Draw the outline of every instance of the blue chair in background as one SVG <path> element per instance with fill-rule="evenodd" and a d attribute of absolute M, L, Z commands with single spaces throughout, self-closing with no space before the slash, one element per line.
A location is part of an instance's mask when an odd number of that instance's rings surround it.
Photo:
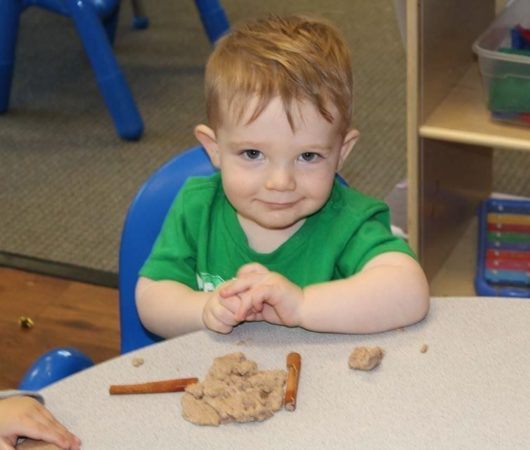
<path fill-rule="evenodd" d="M 195 0 L 196 6 L 199 12 L 202 23 L 210 42 L 214 43 L 219 38 L 229 30 L 229 23 L 224 10 L 219 0 Z"/>
<path fill-rule="evenodd" d="M 143 132 L 143 121 L 126 80 L 117 62 L 112 49 L 120 8 L 120 0 L 0 0 L 0 114 L 6 112 L 8 108 L 14 66 L 17 38 L 21 13 L 29 6 L 37 6 L 71 18 L 82 42 L 95 74 L 98 86 L 120 137 L 129 140 L 139 139 Z M 229 25 L 223 9 L 218 0 L 195 0 L 202 22 L 210 40 L 213 42 L 228 29 Z M 139 0 L 133 0 L 134 24 L 135 28 L 145 28 L 149 24 Z"/>
<path fill-rule="evenodd" d="M 216 170 L 212 165 L 204 149 L 198 145 L 174 157 L 156 171 L 143 185 L 132 202 L 127 213 L 121 237 L 119 260 L 119 296 L 121 351 L 122 354 L 157 342 L 161 339 L 144 328 L 140 321 L 135 302 L 135 289 L 139 271 L 149 254 L 167 213 L 178 192 L 188 177 L 211 175 Z M 20 390 L 38 390 L 60 379 L 91 366 L 93 362 L 82 353 L 72 348 L 58 348 L 49 351 L 43 355 L 29 368 L 19 385 Z"/>
<path fill-rule="evenodd" d="M 111 43 L 114 38 L 119 12 L 120 0 L 0 0 L 0 113 L 6 112 L 8 108 L 14 63 L 17 37 L 21 13 L 29 6 L 38 6 L 51 11 L 71 18 L 82 42 L 95 74 L 98 86 L 113 120 L 118 133 L 123 139 L 138 139 L 143 133 L 143 122 L 128 85 L 113 53 Z"/>

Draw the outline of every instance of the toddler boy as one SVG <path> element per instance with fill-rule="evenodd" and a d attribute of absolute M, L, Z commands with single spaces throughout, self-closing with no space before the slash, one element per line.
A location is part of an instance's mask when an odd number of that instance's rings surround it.
<path fill-rule="evenodd" d="M 206 67 L 206 90 L 208 125 L 197 125 L 195 134 L 220 172 L 211 177 L 191 179 L 184 185 L 172 206 L 150 256 L 141 270 L 136 292 L 138 309 L 142 322 L 151 331 L 166 338 L 206 327 L 221 333 L 228 333 L 242 321 L 255 320 L 325 332 L 372 333 L 405 326 L 420 320 L 426 315 L 429 307 L 429 292 L 425 276 L 407 244 L 391 234 L 388 208 L 384 203 L 342 185 L 334 178 L 357 141 L 359 133 L 350 126 L 352 115 L 352 70 L 350 53 L 340 33 L 326 21 L 299 16 L 290 16 L 253 21 L 232 30 L 217 43 Z"/>

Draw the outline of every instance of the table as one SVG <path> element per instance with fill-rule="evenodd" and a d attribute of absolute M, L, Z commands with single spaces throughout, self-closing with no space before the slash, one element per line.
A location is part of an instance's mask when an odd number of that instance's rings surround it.
<path fill-rule="evenodd" d="M 526 449 L 530 448 L 530 301 L 521 299 L 483 298 L 434 298 L 429 316 L 422 322 L 402 330 L 370 335 L 334 335 L 256 323 L 242 324 L 228 336 L 202 331 L 176 338 L 115 358 L 64 380 L 43 390 L 47 405 L 59 419 L 82 439 L 85 449 L 268 449 L 306 448 L 315 449 Z M 215 357 L 240 350 L 258 363 L 260 369 L 284 368 L 288 351 L 300 352 L 303 360 L 296 412 L 281 411 L 265 422 L 204 427 L 194 425 L 181 418 L 180 393 L 126 396 L 108 396 L 109 384 L 141 382 L 169 378 L 196 376 L 202 380 Z M 353 348 L 359 345 L 379 345 L 385 349 L 385 356 L 380 366 L 371 372 L 349 370 L 347 360 Z M 145 361 L 141 367 L 134 367 L 131 360 L 141 356 Z M 426 354 L 419 351 L 424 344 L 429 345 Z"/>

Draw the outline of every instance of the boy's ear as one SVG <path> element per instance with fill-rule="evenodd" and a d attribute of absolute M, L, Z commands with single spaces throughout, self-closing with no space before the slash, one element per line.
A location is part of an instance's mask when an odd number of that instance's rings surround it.
<path fill-rule="evenodd" d="M 337 170 L 339 170 L 342 168 L 343 164 L 349 155 L 352 150 L 354 145 L 358 142 L 359 134 L 358 130 L 350 129 L 346 133 L 341 146 L 340 153 L 339 162 Z"/>
<path fill-rule="evenodd" d="M 213 165 L 218 169 L 220 165 L 220 161 L 217 142 L 215 132 L 209 127 L 203 124 L 201 124 L 196 126 L 194 130 L 194 134 L 196 138 L 201 144 L 205 149 Z"/>

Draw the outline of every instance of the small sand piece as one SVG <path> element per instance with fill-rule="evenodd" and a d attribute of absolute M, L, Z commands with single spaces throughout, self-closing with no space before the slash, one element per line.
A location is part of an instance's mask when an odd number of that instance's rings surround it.
<path fill-rule="evenodd" d="M 198 383 L 188 386 L 181 400 L 183 418 L 195 424 L 215 426 L 231 422 L 240 422 L 261 421 L 269 418 L 282 407 L 284 391 L 287 374 L 284 370 L 259 371 L 255 362 L 247 359 L 243 353 L 239 352 L 216 358 L 203 382 Z"/>
<path fill-rule="evenodd" d="M 134 367 L 138 367 L 144 364 L 144 359 L 140 357 L 134 357 L 131 362 Z"/>
<path fill-rule="evenodd" d="M 428 350 L 428 346 L 427 344 L 423 344 L 421 348 L 420 347 L 420 352 L 422 353 L 426 353 Z"/>
<path fill-rule="evenodd" d="M 364 370 L 371 370 L 378 366 L 383 358 L 384 354 L 384 350 L 379 347 L 355 347 L 349 358 L 349 367 L 353 369 Z"/>

